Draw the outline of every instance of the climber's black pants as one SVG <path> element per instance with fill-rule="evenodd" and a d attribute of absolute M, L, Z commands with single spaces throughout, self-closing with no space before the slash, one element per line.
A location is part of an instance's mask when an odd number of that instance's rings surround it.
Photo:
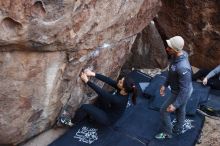
<path fill-rule="evenodd" d="M 83 104 L 76 112 L 75 117 L 74 115 L 73 123 L 78 123 L 82 121 L 87 117 L 88 117 L 98 123 L 102 125 L 107 126 L 111 124 L 110 119 L 106 112 L 103 110 L 92 104 Z"/>

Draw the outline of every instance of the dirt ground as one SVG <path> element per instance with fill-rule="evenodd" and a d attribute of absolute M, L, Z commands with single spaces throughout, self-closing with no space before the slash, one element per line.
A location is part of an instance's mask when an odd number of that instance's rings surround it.
<path fill-rule="evenodd" d="M 220 146 L 220 118 L 214 119 L 213 119 L 206 117 L 203 129 L 202 135 L 200 141 L 202 143 L 195 145 L 198 146 Z"/>

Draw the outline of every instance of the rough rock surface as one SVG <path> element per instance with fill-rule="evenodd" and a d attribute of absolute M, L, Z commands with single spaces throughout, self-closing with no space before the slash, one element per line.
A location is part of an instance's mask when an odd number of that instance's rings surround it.
<path fill-rule="evenodd" d="M 216 66 L 220 63 L 220 57 L 219 59 L 220 53 L 220 0 L 198 0 L 194 1 L 190 0 L 177 0 L 179 1 L 171 0 L 162 0 L 162 6 L 161 11 L 159 12 L 157 21 L 158 21 L 161 34 L 166 37 L 171 37 L 175 35 L 179 35 L 183 36 L 186 41 L 186 50 L 190 52 L 191 56 L 190 57 L 192 64 L 193 65 L 200 68 L 212 68 Z"/>
<path fill-rule="evenodd" d="M 94 70 L 116 78 L 122 65 L 125 61 L 136 36 L 153 18 L 159 10 L 160 6 L 160 0 L 92 0 L 4 0 L 0 0 L 0 82 L 0 131 L 5 131 L 0 133 L 0 144 L 16 144 L 28 139 L 51 127 L 54 123 L 62 107 L 67 107 L 71 112 L 81 104 L 88 101 L 88 97 L 94 97 L 93 95 L 79 79 L 79 74 L 82 69 L 88 67 Z"/>
<path fill-rule="evenodd" d="M 142 32 L 138 34 L 134 43 L 131 50 L 131 54 L 128 60 L 123 67 L 123 69 L 138 68 L 138 69 L 143 68 L 165 68 L 168 64 L 167 53 L 166 53 L 163 41 L 155 26 L 155 25 L 154 21 L 151 21 L 151 22 Z"/>

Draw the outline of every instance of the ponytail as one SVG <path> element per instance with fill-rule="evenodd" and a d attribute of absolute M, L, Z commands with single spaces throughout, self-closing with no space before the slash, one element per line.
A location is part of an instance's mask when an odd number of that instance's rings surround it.
<path fill-rule="evenodd" d="M 135 85 L 132 86 L 132 91 L 133 91 L 131 99 L 133 104 L 136 105 L 137 91 L 137 89 Z"/>
<path fill-rule="evenodd" d="M 123 87 L 124 87 L 126 92 L 128 93 L 132 93 L 131 100 L 134 105 L 136 104 L 137 93 L 137 89 L 132 78 L 127 76 L 126 76 L 124 80 L 124 82 Z"/>

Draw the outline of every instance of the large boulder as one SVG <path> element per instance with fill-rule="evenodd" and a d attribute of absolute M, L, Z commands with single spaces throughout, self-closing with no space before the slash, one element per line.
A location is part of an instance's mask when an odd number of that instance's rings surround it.
<path fill-rule="evenodd" d="M 162 35 L 167 37 L 167 38 L 171 37 L 175 35 L 182 35 L 186 42 L 186 46 L 185 49 L 191 54 L 190 58 L 192 65 L 201 68 L 212 68 L 216 66 L 220 63 L 220 30 L 220 1 L 218 0 L 207 1 L 201 0 L 177 0 L 179 1 L 171 0 L 162 0 L 162 6 L 160 13 L 159 11 L 157 22 L 158 20 L 160 31 Z"/>
<path fill-rule="evenodd" d="M 126 63 L 124 64 L 123 69 L 142 68 L 163 68 L 167 67 L 168 63 L 168 58 L 167 54 L 165 50 L 164 43 L 157 29 L 153 20 L 152 20 L 150 24 L 145 28 L 144 28 L 142 32 L 138 34 L 134 43 L 131 50 L 130 56 Z"/>
<path fill-rule="evenodd" d="M 0 83 L 0 144 L 17 144 L 30 138 L 49 128 L 54 124 L 61 109 L 67 107 L 72 112 L 83 103 L 94 97 L 94 93 L 83 84 L 79 78 L 79 74 L 83 68 L 90 68 L 96 71 L 112 77 L 116 78 L 129 53 L 136 36 L 155 16 L 159 10 L 160 6 L 160 0 L 138 0 L 134 1 L 116 0 L 57 0 L 53 1 L 49 0 L 9 0 L 0 2 Z"/>

